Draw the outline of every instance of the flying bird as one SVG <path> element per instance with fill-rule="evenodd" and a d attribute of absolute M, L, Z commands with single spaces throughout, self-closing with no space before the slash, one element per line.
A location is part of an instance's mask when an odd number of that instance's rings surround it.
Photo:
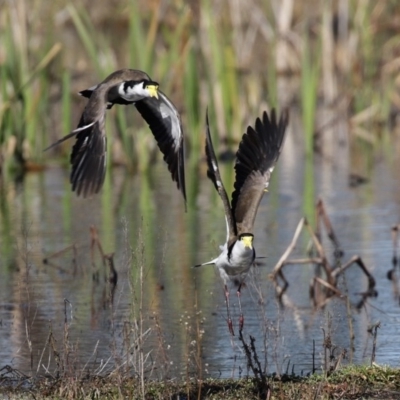
<path fill-rule="evenodd" d="M 239 300 L 240 310 L 239 329 L 242 330 L 244 321 L 240 303 L 240 292 L 242 284 L 250 268 L 254 263 L 256 255 L 253 245 L 254 235 L 254 223 L 258 207 L 264 194 L 267 190 L 272 172 L 281 152 L 289 119 L 287 109 L 282 113 L 278 122 L 276 113 L 273 108 L 270 117 L 265 111 L 261 119 L 257 117 L 254 127 L 249 126 L 243 136 L 236 154 L 235 169 L 235 181 L 231 204 L 221 178 L 217 160 L 213 147 L 209 126 L 208 113 L 206 115 L 206 142 L 205 149 L 208 167 L 207 176 L 212 181 L 222 200 L 224 207 L 227 231 L 226 243 L 222 246 L 220 255 L 211 261 L 194 266 L 197 267 L 213 264 L 217 266 L 224 285 L 228 319 L 228 326 L 231 334 L 234 335 L 229 309 L 229 293 L 228 284 L 231 279 L 240 282 L 237 291 Z"/>
<path fill-rule="evenodd" d="M 105 128 L 106 111 L 116 104 L 123 105 L 133 104 L 147 123 L 154 136 L 167 164 L 173 180 L 182 194 L 186 205 L 186 198 L 184 164 L 184 138 L 180 116 L 176 108 L 164 93 L 159 90 L 159 84 L 155 82 L 143 71 L 131 69 L 122 69 L 112 73 L 102 83 L 80 92 L 81 95 L 89 99 L 81 117 L 77 128 L 70 133 L 44 150 L 49 149 L 72 137 L 76 136 L 76 141 L 72 149 L 70 160 L 72 167 L 70 178 L 72 189 L 79 195 L 86 197 L 99 192 L 104 183 L 106 168 L 106 156 L 107 144 Z"/>

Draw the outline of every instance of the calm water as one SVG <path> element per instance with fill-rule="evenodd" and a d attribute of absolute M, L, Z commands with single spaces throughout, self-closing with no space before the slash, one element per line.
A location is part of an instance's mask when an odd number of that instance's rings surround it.
<path fill-rule="evenodd" d="M 138 342 L 143 341 L 146 373 L 154 377 L 185 375 L 187 369 L 218 377 L 237 377 L 246 373 L 246 360 L 237 337 L 231 339 L 228 331 L 222 284 L 213 266 L 193 269 L 192 265 L 214 258 L 225 239 L 225 225 L 222 206 L 211 184 L 205 177 L 205 165 L 200 164 L 196 170 L 187 171 L 190 203 L 186 215 L 180 195 L 171 181 L 165 165 L 159 162 L 150 174 L 128 175 L 118 168 L 110 172 L 103 194 L 91 199 L 79 199 L 69 192 L 68 171 L 53 167 L 42 174 L 28 174 L 23 183 L 4 182 L 1 191 L 0 238 L 0 366 L 9 365 L 29 374 L 36 371 L 52 373 L 55 369 L 54 354 L 49 343 L 50 331 L 54 337 L 53 348 L 69 354 L 67 367 L 107 373 L 118 365 L 130 365 L 133 372 L 139 364 Z M 293 370 L 297 373 L 311 372 L 314 341 L 316 369 L 323 365 L 323 330 L 330 332 L 336 355 L 346 348 L 348 358 L 357 363 L 369 362 L 372 350 L 372 338 L 367 329 L 370 324 L 380 321 L 376 354 L 376 363 L 400 366 L 400 308 L 392 284 L 385 276 L 391 267 L 392 247 L 390 227 L 400 221 L 399 163 L 378 155 L 369 170 L 362 170 L 371 181 L 356 188 L 348 187 L 348 174 L 355 166 L 343 160 L 351 159 L 344 154 L 342 160 L 329 162 L 317 159 L 308 171 L 302 157 L 294 156 L 297 144 L 295 138 L 288 140 L 270 186 L 270 192 L 263 199 L 257 215 L 255 242 L 257 254 L 266 257 L 261 265 L 251 273 L 242 292 L 242 304 L 245 321 L 244 337 L 254 336 L 259 359 L 269 372 Z M 345 300 L 334 299 L 322 310 L 314 311 L 307 291 L 314 268 L 307 266 L 287 266 L 284 272 L 290 284 L 287 295 L 294 307 L 280 307 L 269 274 L 290 242 L 300 219 L 318 197 L 322 198 L 345 253 L 344 261 L 356 254 L 360 255 L 376 280 L 379 296 L 369 300 L 361 311 L 347 310 Z M 90 227 L 96 226 L 104 253 L 113 253 L 119 280 L 111 302 L 110 290 L 97 248 L 91 258 Z M 351 267 L 340 283 L 347 286 L 351 303 L 357 303 L 360 292 L 367 290 L 367 279 L 356 267 Z M 75 243 L 76 247 L 76 263 L 71 250 L 50 259 L 51 263 L 43 264 L 43 259 Z M 232 289 L 231 307 L 236 333 L 239 314 L 236 296 Z M 226 185 L 232 184 L 231 164 L 221 166 Z M 304 254 L 304 239 L 293 256 Z M 354 343 L 350 339 L 349 320 L 354 325 Z M 136 323 L 143 320 L 141 340 Z M 328 254 L 332 248 L 325 242 Z M 92 277 L 99 270 L 97 280 Z"/>

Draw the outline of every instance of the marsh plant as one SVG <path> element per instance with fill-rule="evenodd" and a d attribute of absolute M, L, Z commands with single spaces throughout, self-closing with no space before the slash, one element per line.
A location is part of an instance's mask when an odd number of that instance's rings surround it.
<path fill-rule="evenodd" d="M 396 56 L 399 52 L 398 39 L 390 31 L 398 16 L 397 2 L 319 2 L 311 0 L 297 4 L 292 0 L 283 3 L 254 1 L 250 7 L 232 0 L 217 2 L 206 0 L 190 5 L 172 2 L 163 4 L 143 2 L 114 2 L 110 13 L 109 4 L 98 7 L 95 14 L 92 9 L 66 1 L 49 6 L 44 2 L 5 2 L 0 20 L 4 40 L 0 43 L 0 100 L 0 164 L 3 172 L 25 169 L 36 169 L 48 163 L 49 155 L 41 152 L 48 144 L 68 133 L 78 122 L 77 111 L 84 103 L 75 93 L 102 80 L 114 70 L 127 67 L 145 70 L 172 97 L 183 117 L 189 155 L 197 160 L 202 150 L 203 115 L 207 106 L 214 110 L 211 127 L 229 149 L 239 140 L 243 126 L 249 123 L 249 116 L 259 114 L 265 107 L 299 105 L 303 124 L 304 146 L 309 157 L 316 149 L 329 152 L 332 145 L 325 130 L 334 127 L 339 120 L 349 121 L 354 147 L 363 142 L 373 146 L 386 129 L 376 129 L 374 134 L 368 131 L 369 126 L 393 127 L 393 108 L 398 106 L 396 94 Z M 146 155 L 156 149 L 148 137 L 147 128 L 129 107 L 108 112 L 113 150 L 110 154 L 110 164 L 122 164 L 132 169 L 146 170 L 153 158 Z M 316 117 L 325 106 L 332 111 L 329 121 Z M 59 154 L 67 158 L 67 146 Z M 337 134 L 333 141 L 344 140 Z"/>

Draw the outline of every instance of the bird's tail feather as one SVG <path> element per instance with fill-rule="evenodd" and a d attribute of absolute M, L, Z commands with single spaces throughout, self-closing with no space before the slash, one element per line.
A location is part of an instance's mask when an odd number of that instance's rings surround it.
<path fill-rule="evenodd" d="M 195 268 L 207 265 L 211 265 L 216 263 L 217 259 L 214 259 L 210 261 L 205 263 L 199 264 L 192 266 Z"/>

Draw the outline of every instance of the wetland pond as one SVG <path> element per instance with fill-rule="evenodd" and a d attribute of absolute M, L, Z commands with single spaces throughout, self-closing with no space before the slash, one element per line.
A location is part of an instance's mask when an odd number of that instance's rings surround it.
<path fill-rule="evenodd" d="M 107 172 L 105 187 L 99 195 L 88 199 L 77 198 L 69 189 L 68 170 L 52 167 L 40 173 L 28 173 L 22 183 L 2 182 L 0 225 L 0 367 L 8 365 L 25 373 L 52 373 L 56 368 L 55 350 L 64 355 L 64 367 L 105 374 L 117 368 L 129 368 L 155 378 L 185 376 L 188 372 L 214 377 L 240 377 L 247 373 L 245 354 L 237 336 L 231 338 L 228 330 L 222 282 L 214 267 L 191 268 L 196 264 L 210 260 L 216 256 L 226 234 L 222 203 L 205 173 L 205 162 L 187 169 L 188 209 L 186 214 L 180 194 L 171 180 L 165 164 L 160 161 L 154 165 L 149 173 L 130 175 L 119 167 Z M 244 319 L 244 338 L 254 337 L 257 354 L 268 372 L 306 374 L 314 369 L 321 371 L 325 362 L 324 336 L 331 341 L 334 359 L 345 354 L 342 363 L 370 363 L 374 340 L 368 328 L 379 321 L 375 354 L 375 363 L 398 367 L 400 363 L 400 308 L 395 279 L 388 281 L 387 274 L 392 267 L 393 246 L 390 228 L 400 222 L 399 162 L 378 157 L 366 173 L 369 182 L 355 187 L 349 186 L 349 162 L 328 162 L 316 156 L 312 165 L 307 168 L 304 157 L 293 157 L 294 144 L 288 139 L 272 178 L 268 194 L 264 196 L 258 211 L 255 230 L 256 255 L 264 257 L 247 278 L 241 296 Z M 287 265 L 283 271 L 290 285 L 285 295 L 291 306 L 282 306 L 277 299 L 274 285 L 270 278 L 273 268 L 291 241 L 298 222 L 305 213 L 310 215 L 318 198 L 322 199 L 344 253 L 343 262 L 358 254 L 376 281 L 377 297 L 368 298 L 360 310 L 350 306 L 356 304 L 369 285 L 366 277 L 355 265 L 339 278 L 339 288 L 346 296 L 332 298 L 324 307 L 314 310 L 308 288 L 316 266 L 308 265 Z M 108 279 L 108 265 L 103 266 L 97 245 L 91 248 L 90 226 L 95 226 L 104 253 L 114 253 L 113 260 L 119 281 L 113 291 Z M 227 191 L 231 193 L 233 174 L 232 162 L 220 165 Z M 231 289 L 231 310 L 235 332 L 238 325 L 239 311 L 235 290 Z M 293 257 L 304 255 L 308 240 L 304 234 Z M 332 246 L 325 238 L 323 242 L 328 258 L 332 253 Z"/>

